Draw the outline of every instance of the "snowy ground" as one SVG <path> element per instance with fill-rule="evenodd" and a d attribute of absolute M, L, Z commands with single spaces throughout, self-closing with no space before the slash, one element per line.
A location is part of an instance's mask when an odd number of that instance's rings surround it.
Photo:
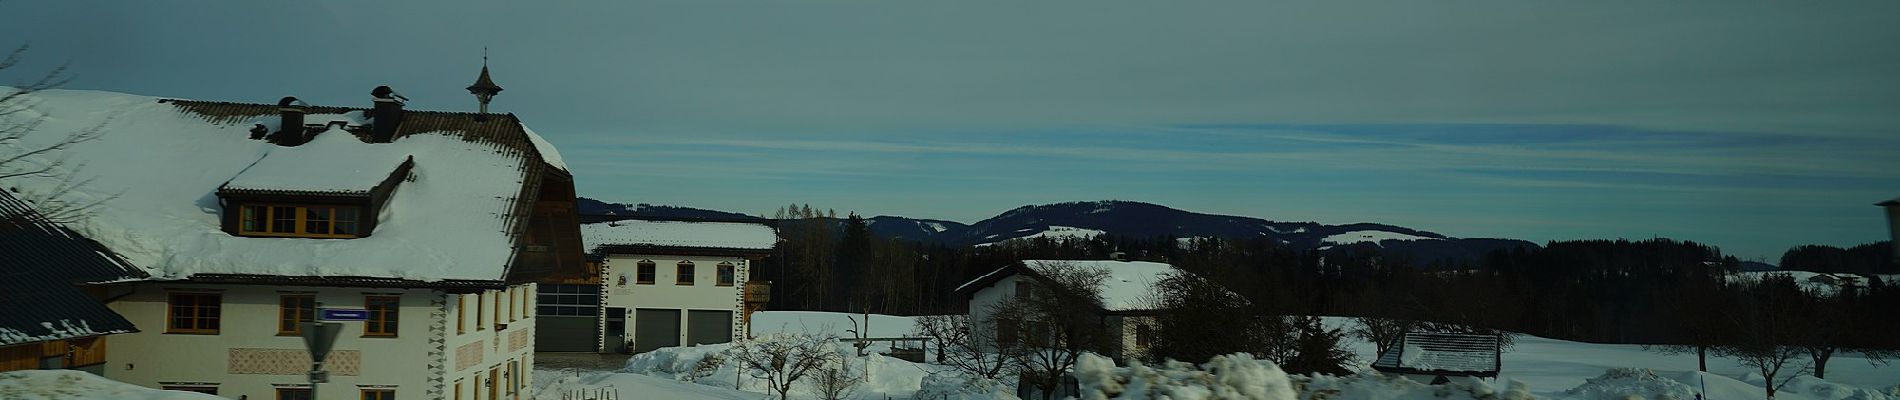
<path fill-rule="evenodd" d="M 195 393 L 152 389 L 110 380 L 90 373 L 71 370 L 24 370 L 0 373 L 0 399 L 15 400 L 123 399 L 128 400 L 217 400 L 222 398 L 214 396 Z"/>
<path fill-rule="evenodd" d="M 1644 351 L 1640 346 L 1593 344 L 1520 336 L 1514 348 L 1503 355 L 1503 376 L 1493 383 L 1449 390 L 1378 377 L 1295 377 L 1303 388 L 1300 399 L 1327 398 L 1318 391 L 1337 391 L 1331 398 L 1401 399 L 1506 398 L 1527 393 L 1538 398 L 1570 400 L 1693 399 L 1706 383 L 1707 399 L 1761 399 L 1762 379 L 1731 359 L 1710 358 L 1710 373 L 1697 374 L 1694 354 L 1665 355 Z M 760 398 L 767 389 L 728 363 L 706 373 L 691 373 L 700 360 L 731 348 L 730 344 L 666 349 L 636 356 L 618 371 L 577 371 L 536 371 L 537 399 L 558 400 L 563 392 L 593 388 L 618 388 L 625 397 L 629 391 L 712 398 Z M 855 398 L 1008 398 L 1005 394 L 966 388 L 967 380 L 934 365 L 912 363 L 874 354 L 859 358 L 848 345 L 835 348 L 857 369 L 870 371 L 871 380 L 858 389 Z M 1829 380 L 1801 377 L 1777 394 L 1776 400 L 1899 400 L 1886 392 L 1900 382 L 1900 367 L 1872 365 L 1858 354 L 1841 354 L 1829 364 Z M 862 319 L 862 315 L 824 312 L 764 312 L 754 317 L 754 335 L 807 332 L 845 336 L 853 324 L 847 316 Z M 870 337 L 907 336 L 912 317 L 871 315 Z M 1371 344 L 1356 341 L 1346 344 L 1358 354 L 1361 370 L 1375 358 Z M 794 389 L 793 398 L 814 398 L 810 388 Z M 1353 323 L 1345 318 L 1327 318 L 1328 325 L 1337 326 Z"/>

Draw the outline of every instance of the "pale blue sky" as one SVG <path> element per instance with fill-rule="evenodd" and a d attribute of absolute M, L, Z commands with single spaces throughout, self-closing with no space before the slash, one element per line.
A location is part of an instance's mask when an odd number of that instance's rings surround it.
<path fill-rule="evenodd" d="M 1101 199 L 1143 200 L 1195 211 L 1325 223 L 1382 222 L 1468 237 L 1510 237 L 1534 240 L 1667 236 L 1713 243 L 1738 256 L 1770 259 L 1797 243 L 1849 245 L 1885 239 L 1875 202 L 1900 195 L 1900 32 L 1900 2 L 1805 4 L 1659 2 L 853 2 L 479 2 L 151 2 L 74 0 L 0 2 L 0 45 L 34 44 L 25 72 L 68 61 L 77 77 L 69 87 L 215 100 L 266 102 L 291 94 L 316 104 L 367 105 L 367 90 L 386 83 L 413 99 L 412 109 L 472 110 L 475 102 L 461 88 L 473 80 L 486 45 L 496 81 L 506 88 L 493 109 L 517 114 L 559 147 L 575 169 L 582 195 L 614 201 L 671 204 L 762 214 L 792 201 L 861 212 L 970 222 L 1024 204 Z M 0 83 L 24 77 L 8 70 Z"/>

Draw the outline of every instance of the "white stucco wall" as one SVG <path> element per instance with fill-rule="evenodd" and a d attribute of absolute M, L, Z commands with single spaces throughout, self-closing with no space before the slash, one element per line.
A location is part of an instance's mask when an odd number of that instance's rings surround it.
<path fill-rule="evenodd" d="M 602 266 L 602 306 L 625 308 L 626 338 L 632 338 L 637 330 L 634 312 L 638 309 L 712 310 L 732 312 L 731 337 L 735 340 L 745 338 L 743 288 L 749 277 L 750 262 L 742 257 L 718 256 L 694 256 L 643 254 L 617 254 L 605 256 Z M 637 263 L 642 260 L 649 260 L 656 264 L 653 284 L 639 284 L 637 277 Z M 732 263 L 735 267 L 734 285 L 717 287 L 717 264 Z M 677 265 L 682 261 L 693 262 L 695 280 L 691 286 L 677 284 Z M 683 327 L 679 339 L 681 344 L 687 344 L 688 332 Z M 687 327 L 687 312 L 681 311 L 680 326 Z"/>
<path fill-rule="evenodd" d="M 989 320 L 992 313 L 992 308 L 1014 294 L 1016 283 L 1028 279 L 1018 275 L 1012 275 L 1003 278 L 990 286 L 979 289 L 972 294 L 968 304 L 967 313 L 972 332 L 985 332 L 975 336 L 980 346 L 995 351 L 993 340 L 996 336 L 996 326 Z"/>
<path fill-rule="evenodd" d="M 394 295 L 400 297 L 397 337 L 363 337 L 363 322 L 346 322 L 332 354 L 331 381 L 318 387 L 322 399 L 357 399 L 361 388 L 395 389 L 398 398 L 438 398 L 452 396 L 452 381 L 470 373 L 454 372 L 456 344 L 488 339 L 478 334 L 454 335 L 454 296 L 430 289 L 398 289 L 196 284 L 155 282 L 122 286 L 109 306 L 139 327 L 142 332 L 110 336 L 104 373 L 108 378 L 149 387 L 183 384 L 217 386 L 220 396 L 231 398 L 272 399 L 276 387 L 307 387 L 303 371 L 285 371 L 286 354 L 308 360 L 300 336 L 278 336 L 279 295 L 313 293 L 323 307 L 363 307 L 366 295 Z M 166 333 L 168 293 L 205 291 L 221 293 L 220 330 L 215 334 Z M 532 351 L 532 317 L 518 314 L 515 322 L 498 334 L 491 329 L 479 332 L 500 337 L 500 347 L 486 347 L 482 362 L 468 371 L 503 365 L 511 358 L 522 362 L 521 382 L 528 382 Z M 356 374 L 337 373 L 347 352 L 354 352 Z M 527 342 L 511 345 L 509 338 L 525 331 Z M 515 292 L 533 294 L 533 284 L 512 287 Z"/>

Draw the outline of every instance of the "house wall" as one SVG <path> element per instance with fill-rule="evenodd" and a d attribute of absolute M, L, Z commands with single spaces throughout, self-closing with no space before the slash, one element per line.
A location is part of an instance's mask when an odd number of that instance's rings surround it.
<path fill-rule="evenodd" d="M 995 351 L 996 326 L 990 321 L 992 308 L 1006 300 L 1013 292 L 1016 282 L 1021 282 L 1024 278 L 1018 274 L 1002 278 L 990 286 L 979 289 L 972 293 L 968 302 L 967 313 L 972 332 L 984 332 L 984 334 L 974 335 L 978 345 L 991 351 Z"/>
<path fill-rule="evenodd" d="M 1159 326 L 1154 316 L 1112 316 L 1110 321 L 1115 330 L 1120 333 L 1120 353 L 1115 359 L 1119 361 L 1146 359 L 1149 347 L 1139 343 L 1137 334 L 1141 326 L 1148 326 L 1150 333 L 1149 340 L 1153 340 Z"/>
<path fill-rule="evenodd" d="M 692 256 L 645 254 L 607 255 L 603 261 L 601 282 L 603 307 L 617 307 L 625 309 L 626 337 L 632 339 L 639 328 L 635 316 L 637 309 L 663 309 L 680 310 L 680 327 L 687 327 L 688 310 L 715 310 L 732 312 L 731 335 L 735 340 L 746 337 L 743 290 L 749 278 L 749 261 L 743 257 L 731 256 Z M 694 264 L 695 280 L 691 286 L 676 285 L 676 265 L 682 261 L 690 261 Z M 654 284 L 638 284 L 637 263 L 642 260 L 650 260 L 656 263 Z M 731 286 L 717 286 L 717 265 L 723 262 L 732 263 L 735 267 L 735 283 Z M 680 329 L 679 344 L 689 345 L 687 329 Z M 603 321 L 607 318 L 603 308 Z M 611 347 L 603 344 L 603 350 Z"/>
<path fill-rule="evenodd" d="M 239 285 L 144 282 L 127 285 L 124 295 L 108 305 L 143 330 L 136 333 L 115 335 L 103 369 L 107 378 L 154 388 L 170 385 L 217 386 L 220 397 L 235 398 L 272 399 L 277 387 L 307 387 L 308 354 L 300 336 L 278 336 L 280 294 L 314 293 L 323 307 L 363 307 L 366 295 L 399 295 L 397 337 L 365 337 L 363 322 L 346 322 L 326 365 L 332 379 L 318 388 L 323 399 L 357 399 L 364 388 L 394 389 L 399 398 L 445 398 L 452 392 L 451 382 L 475 375 L 471 371 L 505 367 L 510 359 L 522 362 L 519 382 L 528 382 L 533 347 L 531 314 L 517 314 L 515 321 L 499 332 L 489 329 L 456 335 L 454 295 L 431 289 L 396 289 Z M 169 292 L 215 292 L 221 294 L 220 329 L 216 334 L 165 333 Z M 527 309 L 532 310 L 532 283 L 503 290 L 484 291 L 489 296 L 510 291 L 527 294 Z M 462 350 L 472 351 L 465 357 L 456 356 Z"/>

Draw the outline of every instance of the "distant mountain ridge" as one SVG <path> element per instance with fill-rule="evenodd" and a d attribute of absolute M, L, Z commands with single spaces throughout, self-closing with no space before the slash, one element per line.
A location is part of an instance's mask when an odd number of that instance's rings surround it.
<path fill-rule="evenodd" d="M 1223 238 L 1265 238 L 1278 240 L 1291 247 L 1322 250 L 1378 248 L 1427 260 L 1450 258 L 1472 259 L 1494 250 L 1538 246 L 1534 243 L 1517 239 L 1455 238 L 1428 231 L 1377 223 L 1329 225 L 1312 222 L 1283 222 L 1251 217 L 1197 213 L 1145 202 L 1109 200 L 1022 206 L 969 225 L 953 221 L 892 216 L 867 217 L 868 228 L 874 235 L 952 246 L 983 245 L 1030 237 L 1076 237 L 1096 232 L 1132 237 Z M 764 219 L 737 213 L 672 206 L 613 204 L 582 197 L 581 214 L 603 214 L 667 218 Z"/>
<path fill-rule="evenodd" d="M 583 220 L 596 219 L 601 216 L 611 216 L 668 219 L 700 219 L 723 220 L 764 221 L 764 218 L 738 213 L 685 207 L 643 204 L 610 203 L 580 196 L 577 200 L 578 213 L 583 216 Z"/>

